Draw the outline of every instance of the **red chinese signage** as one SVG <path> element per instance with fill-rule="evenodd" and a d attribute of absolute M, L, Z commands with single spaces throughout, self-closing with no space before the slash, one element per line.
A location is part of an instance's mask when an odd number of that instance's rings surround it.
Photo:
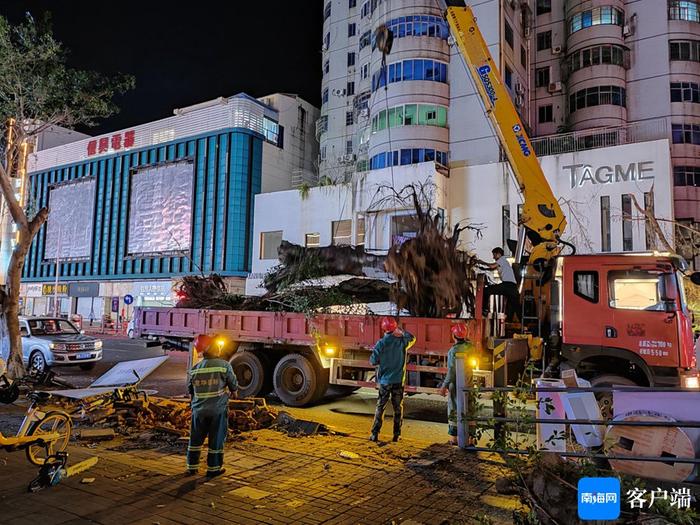
<path fill-rule="evenodd" d="M 135 144 L 135 130 L 130 130 L 122 133 L 115 134 L 110 137 L 102 137 L 98 139 L 90 140 L 87 145 L 87 155 L 92 156 L 98 154 L 107 153 L 111 151 L 118 151 L 122 149 L 133 147 Z"/>

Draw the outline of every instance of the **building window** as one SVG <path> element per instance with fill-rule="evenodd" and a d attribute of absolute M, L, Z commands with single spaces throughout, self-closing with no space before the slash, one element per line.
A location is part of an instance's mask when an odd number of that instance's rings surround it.
<path fill-rule="evenodd" d="M 325 75 L 329 73 L 329 62 L 327 59 L 324 63 L 323 68 L 323 74 Z"/>
<path fill-rule="evenodd" d="M 356 57 L 356 53 L 354 52 L 349 52 L 347 55 L 347 66 L 350 67 L 355 65 Z"/>
<path fill-rule="evenodd" d="M 309 248 L 318 247 L 320 246 L 320 233 L 307 233 L 305 236 L 305 247 Z"/>
<path fill-rule="evenodd" d="M 348 82 L 346 86 L 346 95 L 349 96 L 353 96 L 355 93 L 355 83 L 353 82 Z"/>
<path fill-rule="evenodd" d="M 599 105 L 613 105 L 626 107 L 626 89 L 616 86 L 596 86 L 578 91 L 570 95 L 569 102 L 569 111 L 572 113 L 578 110 Z"/>
<path fill-rule="evenodd" d="M 323 42 L 324 50 L 328 50 L 330 46 L 330 33 L 326 33 L 325 37 Z"/>
<path fill-rule="evenodd" d="M 283 231 L 271 231 L 269 232 L 261 232 L 260 237 L 260 259 L 265 260 L 278 259 L 278 249 L 281 244 L 283 235 Z"/>
<path fill-rule="evenodd" d="M 448 157 L 447 153 L 428 148 L 411 148 L 381 153 L 370 158 L 370 170 L 380 169 L 392 166 L 417 164 L 423 162 L 435 162 L 440 165 L 447 166 L 448 161 Z"/>
<path fill-rule="evenodd" d="M 687 40 L 683 41 L 679 40 L 677 41 L 669 41 L 669 50 L 670 60 L 687 61 L 700 62 L 700 41 L 696 40 Z"/>
<path fill-rule="evenodd" d="M 353 140 L 351 139 L 346 141 L 346 152 L 345 150 L 346 155 L 351 155 L 353 152 Z"/>
<path fill-rule="evenodd" d="M 552 48 L 551 47 L 552 39 L 552 31 L 546 31 L 537 34 L 537 50 L 540 51 Z"/>
<path fill-rule="evenodd" d="M 624 23 L 624 12 L 617 8 L 610 6 L 603 6 L 580 12 L 574 15 L 569 20 L 568 24 L 569 34 L 572 34 L 580 30 L 597 25 L 617 25 L 622 27 Z"/>
<path fill-rule="evenodd" d="M 674 166 L 674 186 L 689 186 L 700 187 L 700 167 L 688 166 Z"/>
<path fill-rule="evenodd" d="M 303 136 L 306 130 L 306 122 L 307 112 L 305 108 L 300 105 L 298 108 L 298 113 L 297 126 L 299 133 Z M 327 128 L 327 121 L 326 123 L 326 130 Z"/>
<path fill-rule="evenodd" d="M 687 144 L 700 145 L 700 125 L 692 124 L 672 124 L 672 140 L 674 144 Z"/>
<path fill-rule="evenodd" d="M 547 105 L 545 106 L 540 106 L 538 109 L 538 119 L 539 123 L 546 123 L 553 122 L 553 105 Z"/>
<path fill-rule="evenodd" d="M 359 42 L 359 49 L 361 50 L 371 44 L 371 31 L 367 31 L 361 35 Z"/>
<path fill-rule="evenodd" d="M 512 88 L 512 71 L 508 65 L 505 66 L 504 75 L 504 80 L 506 85 L 510 88 Z"/>
<path fill-rule="evenodd" d="M 364 64 L 361 68 L 361 79 L 363 80 L 368 78 L 369 74 L 369 64 Z"/>
<path fill-rule="evenodd" d="M 346 111 L 346 125 L 352 125 L 354 122 L 353 113 L 352 111 L 348 111 L 347 113 Z"/>
<path fill-rule="evenodd" d="M 552 12 L 551 11 L 551 0 L 537 0 L 536 11 L 536 15 L 540 15 Z"/>
<path fill-rule="evenodd" d="M 388 77 L 388 83 L 393 83 L 401 81 L 423 80 L 447 83 L 447 64 L 432 60 L 418 60 L 407 60 L 391 64 L 386 67 L 379 70 L 372 75 L 372 92 L 382 87 L 386 86 Z"/>
<path fill-rule="evenodd" d="M 633 251 L 633 246 L 632 201 L 632 196 L 629 194 L 624 194 L 621 196 L 622 204 L 622 227 L 623 251 Z"/>
<path fill-rule="evenodd" d="M 325 5 L 324 10 L 324 18 L 323 16 L 324 21 L 328 19 L 331 15 L 331 10 L 332 2 L 330 1 Z"/>
<path fill-rule="evenodd" d="M 263 117 L 263 133 L 267 141 L 275 145 L 279 145 L 280 139 L 280 127 L 278 123 L 266 117 Z"/>
<path fill-rule="evenodd" d="M 504 36 L 505 40 L 511 48 L 512 50 L 514 46 L 514 39 L 513 30 L 508 21 L 504 21 Z"/>
<path fill-rule="evenodd" d="M 646 250 L 651 250 L 655 248 L 655 235 L 650 217 L 654 217 L 654 208 L 653 193 L 649 192 L 645 192 L 644 195 L 645 221 L 645 228 Z"/>
<path fill-rule="evenodd" d="M 322 104 L 326 104 L 328 101 L 329 96 L 329 92 L 328 88 L 324 88 L 322 92 Z"/>
<path fill-rule="evenodd" d="M 362 5 L 361 10 L 361 18 L 363 18 L 369 15 L 370 11 L 370 2 L 368 1 Z"/>
<path fill-rule="evenodd" d="M 611 219 L 610 196 L 601 196 L 600 200 L 601 206 L 601 252 L 611 252 Z"/>
<path fill-rule="evenodd" d="M 501 246 L 507 247 L 510 236 L 511 225 L 510 214 L 510 206 L 505 204 L 502 208 L 502 239 Z"/>
<path fill-rule="evenodd" d="M 356 6 L 356 0 L 349 0 L 349 8 L 355 8 Z"/>
<path fill-rule="evenodd" d="M 592 303 L 597 303 L 599 299 L 599 283 L 598 272 L 594 271 L 574 271 L 574 294 Z"/>
<path fill-rule="evenodd" d="M 389 20 L 386 25 L 388 29 L 392 31 L 394 39 L 412 36 L 422 37 L 424 36 L 440 38 L 446 41 L 449 35 L 449 29 L 446 21 L 441 17 L 421 15 L 423 16 L 407 16 Z M 376 49 L 376 42 L 372 41 L 372 49 Z"/>
<path fill-rule="evenodd" d="M 550 82 L 550 67 L 549 66 L 536 69 L 536 87 L 548 87 Z"/>
<path fill-rule="evenodd" d="M 611 64 L 626 67 L 625 58 L 627 53 L 626 49 L 621 46 L 615 45 L 604 45 L 600 46 L 594 46 L 577 51 L 571 54 L 567 59 L 570 72 L 574 72 L 586 67 L 602 64 Z"/>
<path fill-rule="evenodd" d="M 326 145 L 322 145 L 324 146 L 321 146 L 319 152 L 319 156 L 321 161 L 325 161 L 327 157 L 327 149 Z"/>
<path fill-rule="evenodd" d="M 392 245 L 394 246 L 399 245 L 409 239 L 415 238 L 420 230 L 420 223 L 416 215 L 395 215 L 391 217 L 391 225 Z"/>
<path fill-rule="evenodd" d="M 350 245 L 352 240 L 351 236 L 352 234 L 352 220 L 342 220 L 338 221 L 332 221 L 332 244 L 337 246 L 342 245 Z"/>
<path fill-rule="evenodd" d="M 371 131 L 374 133 L 390 127 L 395 127 L 407 125 L 426 125 L 442 127 L 447 127 L 447 108 L 442 106 L 418 104 L 409 104 L 391 108 L 388 110 L 382 110 L 373 116 L 371 124 Z"/>
<path fill-rule="evenodd" d="M 669 0 L 668 5 L 668 15 L 670 20 L 681 20 L 695 22 L 700 22 L 700 10 L 698 2 L 687 0 Z"/>
<path fill-rule="evenodd" d="M 692 82 L 671 82 L 671 102 L 685 102 L 700 103 L 700 85 Z"/>
<path fill-rule="evenodd" d="M 358 216 L 356 223 L 356 228 L 355 239 L 356 239 L 355 246 L 365 246 L 365 218 L 362 216 Z"/>
<path fill-rule="evenodd" d="M 349 24 L 348 25 L 348 37 L 354 37 L 356 34 L 356 25 L 355 23 L 351 23 Z"/>
<path fill-rule="evenodd" d="M 523 67 L 527 67 L 527 54 L 525 46 L 521 46 L 520 60 Z"/>

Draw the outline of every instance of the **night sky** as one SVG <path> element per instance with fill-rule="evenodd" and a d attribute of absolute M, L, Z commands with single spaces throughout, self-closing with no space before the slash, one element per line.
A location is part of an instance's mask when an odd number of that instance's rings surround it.
<path fill-rule="evenodd" d="M 76 0 L 1 0 L 0 13 L 13 22 L 21 21 L 28 10 L 36 17 L 48 10 L 52 15 L 54 37 L 70 50 L 70 66 L 107 73 L 116 72 L 128 73 L 136 78 L 136 88 L 116 101 L 122 111 L 96 127 L 80 130 L 94 135 L 172 116 L 172 110 L 218 97 L 244 92 L 256 97 L 275 92 L 296 93 L 316 105 L 320 105 L 322 8 L 322 0 L 250 1 L 243 0 L 184 2 L 157 0 L 123 0 L 107 2 Z"/>

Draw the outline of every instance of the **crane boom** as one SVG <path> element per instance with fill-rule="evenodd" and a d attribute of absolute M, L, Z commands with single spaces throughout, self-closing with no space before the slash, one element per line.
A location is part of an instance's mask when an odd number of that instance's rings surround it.
<path fill-rule="evenodd" d="M 521 222 L 533 247 L 528 260 L 532 263 L 550 260 L 560 252 L 560 238 L 566 227 L 566 219 L 544 174 L 523 124 L 501 78 L 497 67 L 480 30 L 472 10 L 464 1 L 447 0 L 446 16 L 452 35 L 456 42 L 495 131 L 505 152 L 523 197 L 523 206 Z"/>

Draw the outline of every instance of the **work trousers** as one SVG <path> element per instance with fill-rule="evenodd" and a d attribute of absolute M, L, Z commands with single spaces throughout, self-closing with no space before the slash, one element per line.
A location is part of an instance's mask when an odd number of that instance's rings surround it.
<path fill-rule="evenodd" d="M 484 287 L 484 299 L 483 308 L 486 312 L 489 308 L 489 300 L 492 295 L 503 295 L 506 299 L 506 315 L 507 319 L 512 320 L 520 305 L 520 298 L 517 284 L 512 282 L 504 282 L 497 284 Z"/>
<path fill-rule="evenodd" d="M 208 437 L 207 473 L 215 473 L 222 469 L 224 454 L 224 444 L 227 436 L 228 426 L 228 416 L 227 411 L 225 409 L 217 413 L 199 413 L 193 410 L 192 414 L 189 443 L 187 451 L 187 470 L 195 470 L 198 468 L 204 441 Z"/>
<path fill-rule="evenodd" d="M 403 384 L 399 384 L 383 385 L 379 384 L 379 393 L 376 407 L 374 420 L 371 432 L 374 435 L 379 435 L 383 421 L 386 406 L 390 398 L 393 406 L 393 422 L 394 420 L 393 432 L 394 436 L 400 436 L 403 417 L 403 399 L 404 389 Z"/>
<path fill-rule="evenodd" d="M 458 434 L 457 403 L 456 394 L 456 386 L 451 384 L 448 388 L 447 405 L 448 433 L 448 435 L 453 436 L 457 436 Z"/>

